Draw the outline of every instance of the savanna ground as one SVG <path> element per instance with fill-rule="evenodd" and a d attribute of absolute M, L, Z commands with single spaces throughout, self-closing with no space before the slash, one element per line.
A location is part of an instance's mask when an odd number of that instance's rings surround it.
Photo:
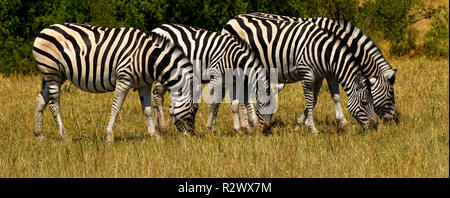
<path fill-rule="evenodd" d="M 166 96 L 165 113 L 169 131 L 160 142 L 142 137 L 146 130 L 145 120 L 141 110 L 137 92 L 130 92 L 121 111 L 115 127 L 115 143 L 107 143 L 103 141 L 105 128 L 109 117 L 113 94 L 94 94 L 83 92 L 66 82 L 61 95 L 62 119 L 70 138 L 68 142 L 58 142 L 57 127 L 47 107 L 45 112 L 43 129 L 46 137 L 42 142 L 32 135 L 35 98 L 41 87 L 40 76 L 13 75 L 8 77 L 0 76 L 0 177 L 449 177 L 449 63 L 447 59 L 409 58 L 390 58 L 390 64 L 398 69 L 395 87 L 396 101 L 401 115 L 399 124 L 391 123 L 380 124 L 377 131 L 362 132 L 360 127 L 344 108 L 346 117 L 351 123 L 339 132 L 335 123 L 333 104 L 325 82 L 321 91 L 315 111 L 315 123 L 321 134 L 313 135 L 306 131 L 305 127 L 295 131 L 295 121 L 305 107 L 303 93 L 299 83 L 287 85 L 279 96 L 279 107 L 274 119 L 273 135 L 265 136 L 259 132 L 252 135 L 235 135 L 232 126 L 231 111 L 228 104 L 221 105 L 217 124 L 219 132 L 215 135 L 208 135 L 206 131 L 207 103 L 201 103 L 196 122 L 198 136 L 186 137 L 178 135 L 167 112 L 170 99 Z M 342 93 L 344 106 L 348 98 Z"/>

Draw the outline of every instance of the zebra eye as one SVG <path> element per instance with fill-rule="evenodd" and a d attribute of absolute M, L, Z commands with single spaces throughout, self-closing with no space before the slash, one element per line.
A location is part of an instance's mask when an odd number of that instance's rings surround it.
<path fill-rule="evenodd" d="M 182 94 L 181 88 L 179 91 L 178 89 L 178 95 L 181 96 Z"/>
<path fill-rule="evenodd" d="M 361 104 L 364 106 L 368 105 L 368 101 L 367 100 L 363 100 L 362 99 Z"/>

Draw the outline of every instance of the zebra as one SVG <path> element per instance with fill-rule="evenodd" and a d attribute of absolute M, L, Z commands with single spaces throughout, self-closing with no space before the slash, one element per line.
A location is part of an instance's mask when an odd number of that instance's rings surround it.
<path fill-rule="evenodd" d="M 234 129 L 237 133 L 242 133 L 241 128 L 247 129 L 247 132 L 252 132 L 249 126 L 246 114 L 240 116 L 238 112 L 247 112 L 239 109 L 239 103 L 249 103 L 247 92 L 243 94 L 244 98 L 239 98 L 238 93 L 233 94 L 233 90 L 239 92 L 245 89 L 251 90 L 250 95 L 254 94 L 253 89 L 260 93 L 258 95 L 263 102 L 262 97 L 267 97 L 270 93 L 268 79 L 259 73 L 268 70 L 262 66 L 257 56 L 244 41 L 233 36 L 186 25 L 170 23 L 172 24 L 164 24 L 152 30 L 153 33 L 159 34 L 169 40 L 183 51 L 189 58 L 192 63 L 199 63 L 194 65 L 194 70 L 201 78 L 201 82 L 205 83 L 209 82 L 212 88 L 210 93 L 209 104 L 209 111 L 207 123 L 208 130 L 213 133 L 217 130 L 215 129 L 217 112 L 224 95 L 224 86 L 227 71 L 236 71 L 236 69 L 248 75 L 240 76 L 236 76 L 236 80 L 232 81 L 234 89 L 228 89 L 232 100 L 231 107 L 233 115 Z M 161 109 L 163 102 L 163 96 L 165 91 L 157 86 L 155 86 L 154 95 L 154 100 L 157 107 L 155 111 L 160 113 L 157 117 L 163 118 Z M 270 128 L 270 113 L 266 113 L 264 117 L 259 120 L 266 130 Z M 236 85 L 236 81 L 246 81 L 244 87 L 240 87 Z M 261 88 L 256 85 L 258 81 L 263 81 L 263 87 Z M 261 108 L 269 108 L 267 104 L 265 106 Z M 164 123 L 163 119 L 158 121 Z M 209 76 L 214 77 L 209 80 Z M 272 105 L 276 106 L 275 101 Z M 165 127 L 161 127 L 163 131 Z M 217 87 L 222 84 L 222 87 Z"/>
<path fill-rule="evenodd" d="M 339 20 L 321 17 L 315 18 L 301 18 L 278 15 L 257 12 L 248 14 L 248 15 L 260 17 L 265 17 L 284 21 L 297 22 L 310 21 L 314 23 L 324 30 L 336 35 L 354 51 L 354 55 L 358 62 L 363 67 L 364 75 L 368 76 L 371 81 L 371 90 L 374 100 L 374 105 L 375 111 L 381 119 L 386 121 L 393 120 L 398 123 L 399 114 L 395 104 L 394 93 L 395 74 L 398 68 L 393 69 L 383 56 L 381 52 L 369 37 L 364 34 L 360 29 L 345 20 Z M 331 87 L 330 88 L 331 95 L 335 105 L 336 117 L 339 122 L 344 126 L 347 122 L 343 114 L 340 102 L 339 86 Z M 335 79 L 327 79 L 329 85 L 336 85 L 338 84 L 329 81 L 335 81 Z M 298 120 L 300 124 L 304 118 L 305 114 L 303 114 Z"/>
<path fill-rule="evenodd" d="M 251 47 L 259 56 L 264 65 L 269 68 L 277 68 L 279 83 L 293 83 L 298 81 L 302 81 L 306 102 L 306 107 L 304 113 L 304 124 L 314 133 L 318 133 L 313 121 L 313 109 L 317 100 L 317 96 L 324 78 L 328 79 L 330 83 L 335 83 L 329 87 L 338 87 L 337 82 L 341 85 L 349 97 L 348 102 L 348 110 L 353 117 L 362 125 L 363 129 L 377 129 L 377 124 L 376 117 L 374 113 L 372 96 L 368 87 L 370 88 L 370 80 L 363 76 L 363 72 L 361 67 L 357 63 L 350 48 L 345 45 L 339 38 L 328 32 L 322 30 L 312 22 L 306 21 L 299 23 L 290 22 L 258 17 L 251 15 L 242 14 L 235 17 L 226 23 L 221 33 L 226 33 L 237 36 L 249 43 Z"/>
<path fill-rule="evenodd" d="M 151 86 L 154 81 L 158 81 L 171 91 L 172 101 L 171 114 L 178 129 L 185 133 L 193 131 L 196 110 L 192 98 L 192 88 L 193 68 L 188 59 L 184 56 L 182 51 L 157 34 L 147 34 L 135 28 L 108 28 L 72 23 L 62 23 L 51 25 L 41 31 L 34 41 L 33 48 L 34 59 L 41 74 L 42 88 L 36 99 L 36 105 L 33 134 L 40 139 L 44 138 L 42 131 L 42 119 L 45 108 L 49 102 L 50 109 L 57 124 L 60 138 L 64 140 L 66 136 L 65 129 L 62 122 L 59 103 L 61 86 L 66 80 L 70 80 L 75 86 L 84 91 L 94 93 L 102 93 L 114 91 L 114 98 L 111 110 L 111 115 L 106 130 L 106 141 L 113 141 L 113 125 L 130 88 L 138 90 L 143 112 L 146 118 L 148 129 L 148 134 L 159 139 L 159 135 L 155 131 L 151 115 Z"/>

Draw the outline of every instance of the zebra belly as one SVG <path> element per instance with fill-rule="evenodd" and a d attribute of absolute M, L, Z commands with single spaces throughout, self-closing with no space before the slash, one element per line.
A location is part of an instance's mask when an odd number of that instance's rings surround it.
<path fill-rule="evenodd" d="M 73 78 L 69 78 L 72 84 L 78 88 L 84 91 L 92 93 L 103 93 L 110 92 L 115 90 L 116 82 L 116 78 L 114 77 L 109 80 L 108 78 L 92 80 L 92 79 L 86 80 L 88 79 L 82 78 L 81 78 L 79 83 L 77 79 Z"/>
<path fill-rule="evenodd" d="M 304 78 L 310 71 L 308 68 L 300 66 L 293 66 L 288 68 L 290 69 L 287 71 L 282 71 L 280 67 L 277 68 L 278 74 L 278 83 L 294 83 L 303 80 Z"/>

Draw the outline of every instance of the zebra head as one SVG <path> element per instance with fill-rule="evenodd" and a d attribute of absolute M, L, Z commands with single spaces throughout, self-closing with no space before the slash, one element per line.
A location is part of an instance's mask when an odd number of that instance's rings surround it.
<path fill-rule="evenodd" d="M 169 113 L 173 119 L 176 127 L 178 131 L 186 135 L 191 134 L 195 134 L 195 118 L 198 108 L 198 104 L 194 103 L 193 96 L 193 81 L 196 80 L 193 74 L 193 69 L 188 59 L 183 59 L 185 60 L 180 61 L 179 65 L 184 65 L 175 70 L 173 70 L 169 82 L 175 82 L 169 86 L 170 93 L 172 101 L 170 106 Z M 182 67 L 187 65 L 187 67 Z"/>
<path fill-rule="evenodd" d="M 155 33 L 150 33 L 149 37 L 154 45 L 149 49 L 158 50 L 160 55 L 161 53 L 162 58 L 156 57 L 149 57 L 150 60 L 154 60 L 151 64 L 147 64 L 151 67 L 148 71 L 156 81 L 161 83 L 165 89 L 169 90 L 172 101 L 171 102 L 169 113 L 173 119 L 176 127 L 183 134 L 194 133 L 195 123 L 195 116 L 197 111 L 197 107 L 193 99 L 193 81 L 196 80 L 193 73 L 193 66 L 190 61 L 185 55 L 182 50 L 175 46 L 167 39 Z"/>
<path fill-rule="evenodd" d="M 255 105 L 256 106 L 256 110 L 255 112 L 259 120 L 263 127 L 263 132 L 264 134 L 268 134 L 270 133 L 271 125 L 271 120 L 274 113 L 276 112 L 278 104 L 277 97 L 276 97 L 279 92 L 283 89 L 286 83 L 282 83 L 284 84 L 279 84 L 276 86 L 272 88 L 268 87 L 265 87 L 265 93 L 262 92 L 258 93 L 258 98 Z"/>
<path fill-rule="evenodd" d="M 193 98 L 192 89 L 191 83 L 183 83 L 185 84 L 176 91 L 171 90 L 171 94 L 172 102 L 170 106 L 169 113 L 173 119 L 176 127 L 178 131 L 186 135 L 191 134 L 195 134 L 194 129 L 195 131 L 195 118 L 198 108 L 198 104 L 193 102 Z"/>
<path fill-rule="evenodd" d="M 371 90 L 372 95 L 374 100 L 374 108 L 377 115 L 384 121 L 388 121 L 393 120 L 397 123 L 399 122 L 398 118 L 399 114 L 396 107 L 394 97 L 394 91 L 393 87 L 395 82 L 395 74 L 398 69 L 393 69 L 385 71 L 380 75 L 376 78 L 370 78 Z"/>
<path fill-rule="evenodd" d="M 182 104 L 177 108 L 176 104 L 172 103 L 170 107 L 170 114 L 174 120 L 174 123 L 178 131 L 186 135 L 191 134 L 195 134 L 194 129 L 195 131 L 195 116 L 198 109 L 198 105 L 194 103 L 193 108 L 189 109 L 191 110 L 181 112 L 176 109 L 181 109 L 186 108 L 186 106 Z"/>
<path fill-rule="evenodd" d="M 374 110 L 374 105 L 372 96 L 370 90 L 370 83 L 368 78 L 363 77 L 361 73 L 356 74 L 355 82 L 352 87 L 352 89 L 349 94 L 348 101 L 348 110 L 351 115 L 361 124 L 364 130 L 369 129 L 377 129 L 377 125 L 376 116 Z"/>

